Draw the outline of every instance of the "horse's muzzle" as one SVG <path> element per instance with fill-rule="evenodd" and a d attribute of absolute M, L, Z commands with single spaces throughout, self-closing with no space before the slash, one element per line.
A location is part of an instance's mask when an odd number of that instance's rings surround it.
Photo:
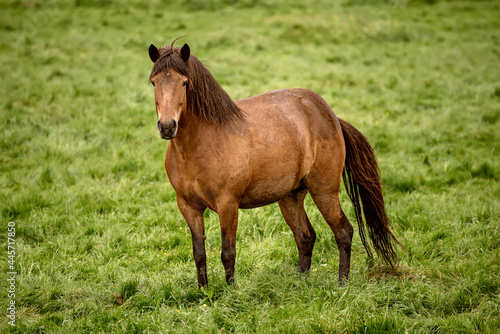
<path fill-rule="evenodd" d="M 177 126 L 177 121 L 175 119 L 170 122 L 164 122 L 159 119 L 157 123 L 158 130 L 161 138 L 167 140 L 172 139 L 176 136 L 178 125 Z"/>

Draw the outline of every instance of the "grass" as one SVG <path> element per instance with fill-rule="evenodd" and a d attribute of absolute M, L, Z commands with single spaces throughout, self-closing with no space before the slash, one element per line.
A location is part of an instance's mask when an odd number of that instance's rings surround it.
<path fill-rule="evenodd" d="M 296 1 L 244 0 L 121 2 L 91 0 L 5 1 L 0 4 L 0 125 L 0 210 L 2 229 L 2 268 L 7 269 L 7 223 L 16 223 L 16 327 L 9 326 L 7 316 L 0 317 L 0 330 L 22 333 L 224 332 L 327 333 L 496 333 L 500 327 L 499 179 L 500 59 L 499 3 L 492 1 Z M 167 144 L 156 135 L 153 94 L 147 80 L 152 66 L 146 52 L 150 43 L 160 45 L 187 34 L 184 39 L 235 100 L 279 88 L 305 87 L 320 93 L 338 114 L 363 132 L 375 148 L 379 160 L 387 208 L 397 236 L 407 249 L 395 271 L 368 260 L 357 233 L 354 238 L 351 282 L 345 287 L 337 286 L 338 256 L 334 237 L 308 197 L 307 212 L 318 234 L 310 277 L 297 279 L 294 268 L 298 257 L 293 237 L 275 205 L 241 212 L 237 246 L 236 286 L 226 287 L 220 257 L 220 238 L 217 215 L 206 212 L 209 287 L 198 290 L 189 232 L 175 204 L 175 196 L 162 167 Z M 0 280 L 0 307 L 6 311 L 9 301 L 7 280 Z M 355 216 L 344 191 L 340 200 L 352 223 Z"/>

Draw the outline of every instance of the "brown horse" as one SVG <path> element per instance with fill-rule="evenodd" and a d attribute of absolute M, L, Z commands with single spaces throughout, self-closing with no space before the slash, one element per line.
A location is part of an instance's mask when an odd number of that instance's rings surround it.
<path fill-rule="evenodd" d="M 353 203 L 362 241 L 368 254 L 373 259 L 371 248 L 392 267 L 397 260 L 396 247 L 399 243 L 390 230 L 384 206 L 375 156 L 365 137 L 349 123 L 337 118 L 327 103 L 317 93 L 304 89 L 279 90 L 233 102 L 200 61 L 191 54 L 188 44 L 176 49 L 173 45 L 158 49 L 152 44 L 149 49 L 149 55 L 154 64 L 149 80 L 154 88 L 158 130 L 161 137 L 170 141 L 165 160 L 165 168 L 171 183 L 176 192 L 178 206 L 190 229 L 199 285 L 204 286 L 207 282 L 204 224 L 203 214 L 207 207 L 219 215 L 222 245 L 221 257 L 228 284 L 233 280 L 236 252 L 235 247 L 239 208 L 253 208 L 277 202 L 286 222 L 293 232 L 299 253 L 298 273 L 309 272 L 316 234 L 305 212 L 304 199 L 308 191 L 334 234 L 339 251 L 339 283 L 346 281 L 349 274 L 353 228 L 340 207 L 339 194 L 342 178 Z M 362 210 L 366 220 L 366 225 L 362 217 Z"/>

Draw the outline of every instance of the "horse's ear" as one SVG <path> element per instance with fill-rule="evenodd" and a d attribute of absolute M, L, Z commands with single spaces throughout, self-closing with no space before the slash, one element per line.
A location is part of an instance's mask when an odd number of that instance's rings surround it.
<path fill-rule="evenodd" d="M 159 57 L 160 56 L 159 51 L 152 43 L 149 48 L 149 55 L 152 62 L 155 62 Z"/>
<path fill-rule="evenodd" d="M 184 44 L 180 50 L 179 54 L 182 59 L 185 61 L 183 62 L 187 62 L 190 56 L 190 46 L 189 48 L 188 44 Z"/>

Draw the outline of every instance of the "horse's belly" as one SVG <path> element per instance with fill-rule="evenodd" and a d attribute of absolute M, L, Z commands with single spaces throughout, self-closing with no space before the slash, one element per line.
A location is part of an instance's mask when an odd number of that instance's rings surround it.
<path fill-rule="evenodd" d="M 249 209 L 264 206 L 278 201 L 291 192 L 292 190 L 304 187 L 304 185 L 302 181 L 296 177 L 285 177 L 278 179 L 262 179 L 255 182 L 247 189 L 240 201 L 239 207 L 243 209 Z"/>

